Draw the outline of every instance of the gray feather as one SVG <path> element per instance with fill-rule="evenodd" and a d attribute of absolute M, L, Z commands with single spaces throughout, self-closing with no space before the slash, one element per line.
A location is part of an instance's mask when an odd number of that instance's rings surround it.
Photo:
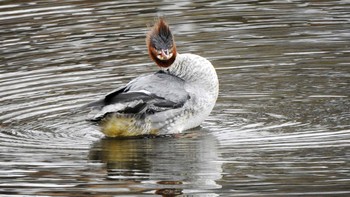
<path fill-rule="evenodd" d="M 93 109 L 95 114 L 93 115 L 91 119 L 101 119 L 104 115 L 112 113 L 141 115 L 154 114 L 172 109 L 176 109 L 182 107 L 189 98 L 189 94 L 184 87 L 184 81 L 178 77 L 161 72 L 158 72 L 153 74 L 141 76 L 133 80 L 126 85 L 108 94 L 102 99 L 91 103 L 85 106 Z"/>

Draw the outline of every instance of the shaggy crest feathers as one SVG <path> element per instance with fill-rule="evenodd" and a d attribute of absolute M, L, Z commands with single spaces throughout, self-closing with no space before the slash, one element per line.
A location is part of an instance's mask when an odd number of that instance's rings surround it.
<path fill-rule="evenodd" d="M 148 48 L 148 52 L 151 59 L 159 66 L 164 68 L 168 67 L 175 61 L 176 55 L 176 48 L 173 36 L 168 25 L 163 18 L 159 18 L 158 20 L 151 29 L 148 33 L 146 37 L 146 43 Z M 160 60 L 157 56 L 160 50 L 168 50 L 173 54 L 171 58 L 167 60 Z"/>

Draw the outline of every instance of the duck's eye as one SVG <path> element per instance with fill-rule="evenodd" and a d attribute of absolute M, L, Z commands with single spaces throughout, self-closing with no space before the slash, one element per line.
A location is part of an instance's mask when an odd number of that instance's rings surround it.
<path fill-rule="evenodd" d="M 157 51 L 161 50 L 157 47 L 155 46 L 154 46 L 152 47 Z"/>
<path fill-rule="evenodd" d="M 157 47 L 153 46 L 152 49 L 154 52 L 159 53 L 161 50 Z"/>

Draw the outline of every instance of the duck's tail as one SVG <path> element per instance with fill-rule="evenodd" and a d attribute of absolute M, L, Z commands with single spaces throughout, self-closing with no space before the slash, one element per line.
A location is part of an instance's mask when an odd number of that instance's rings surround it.
<path fill-rule="evenodd" d="M 133 136 L 152 135 L 157 135 L 158 131 L 159 130 L 153 129 L 151 127 L 151 123 L 147 122 L 143 119 L 137 116 L 133 115 L 129 115 L 113 113 L 110 113 L 100 120 L 99 123 L 102 133 L 103 133 L 108 137 L 129 137 Z"/>

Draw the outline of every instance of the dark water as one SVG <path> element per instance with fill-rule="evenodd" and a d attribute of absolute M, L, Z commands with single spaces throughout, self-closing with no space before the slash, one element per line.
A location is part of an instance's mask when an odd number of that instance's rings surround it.
<path fill-rule="evenodd" d="M 116 1 L 0 1 L 0 196 L 176 196 L 350 196 L 350 186 L 350 2 L 346 0 L 300 0 L 278 1 L 267 0 L 235 1 Z M 175 35 L 178 51 L 198 54 L 210 59 L 217 69 L 220 81 L 220 93 L 218 102 L 210 117 L 197 129 L 176 137 L 171 137 L 118 140 L 104 139 L 97 128 L 84 121 L 84 114 L 76 110 L 81 105 L 98 98 L 143 73 L 153 72 L 157 69 L 148 57 L 144 41 L 148 26 L 152 25 L 157 14 L 166 15 Z"/>

